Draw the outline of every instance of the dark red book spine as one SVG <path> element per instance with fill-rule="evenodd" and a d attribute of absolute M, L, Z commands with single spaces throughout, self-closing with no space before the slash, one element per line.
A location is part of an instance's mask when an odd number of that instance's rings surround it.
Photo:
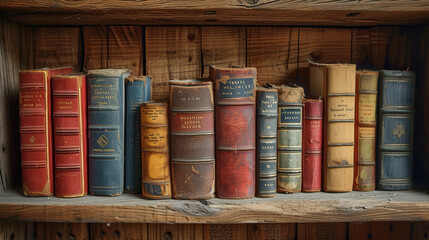
<path fill-rule="evenodd" d="M 255 193 L 255 150 L 256 146 L 255 137 L 255 120 L 256 108 L 255 104 L 256 94 L 256 68 L 218 68 L 210 67 L 210 77 L 214 81 L 215 85 L 216 137 L 216 193 L 219 198 L 233 198 L 233 199 L 254 197 Z"/>
<path fill-rule="evenodd" d="M 303 173 L 302 192 L 314 192 L 321 191 L 322 167 L 322 152 L 323 112 L 323 104 L 322 100 L 314 99 L 305 99 L 304 106 L 304 141 L 303 148 L 304 152 L 303 167 Z"/>
<path fill-rule="evenodd" d="M 19 98 L 20 103 L 19 107 L 20 121 L 21 159 L 23 190 L 24 195 L 29 196 L 52 196 L 54 191 L 53 172 L 52 126 L 51 95 L 51 77 L 55 75 L 72 73 L 72 68 L 59 68 L 57 69 L 52 69 L 30 70 L 20 71 L 19 76 L 20 87 Z"/>
<path fill-rule="evenodd" d="M 61 197 L 79 197 L 87 194 L 87 116 L 86 111 L 87 107 L 86 100 L 86 79 L 85 75 L 61 75 L 52 77 L 53 118 L 54 147 L 55 183 L 55 195 Z"/>

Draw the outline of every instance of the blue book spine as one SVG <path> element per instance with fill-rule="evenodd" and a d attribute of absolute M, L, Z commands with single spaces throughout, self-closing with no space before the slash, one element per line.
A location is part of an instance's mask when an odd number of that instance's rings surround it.
<path fill-rule="evenodd" d="M 126 127 L 125 150 L 125 191 L 133 193 L 141 193 L 142 189 L 142 179 L 141 138 L 140 115 L 140 107 L 141 103 L 149 101 L 146 94 L 150 94 L 150 81 L 148 77 L 145 76 L 141 77 L 135 77 L 134 76 L 126 78 Z M 146 91 L 148 87 L 149 91 Z"/>
<path fill-rule="evenodd" d="M 258 88 L 257 91 L 257 184 L 256 195 L 259 197 L 274 197 L 277 191 L 277 133 L 278 101 L 278 94 L 276 89 L 272 88 Z"/>
<path fill-rule="evenodd" d="M 153 100 L 152 99 L 152 93 L 151 78 L 149 76 L 145 76 L 145 85 L 144 90 L 145 92 L 144 96 L 145 98 L 145 102 Z"/>
<path fill-rule="evenodd" d="M 89 190 L 92 195 L 103 195 L 112 196 L 119 195 L 123 192 L 124 178 L 124 98 L 124 80 L 129 74 L 130 70 L 120 69 L 99 69 L 88 71 L 88 105 L 89 171 Z"/>
<path fill-rule="evenodd" d="M 378 174 L 377 185 L 379 190 L 407 190 L 412 188 L 412 172 L 413 150 L 413 133 L 414 111 L 414 96 L 415 76 L 414 72 L 408 71 L 381 70 L 380 75 L 379 115 L 378 168 Z"/>

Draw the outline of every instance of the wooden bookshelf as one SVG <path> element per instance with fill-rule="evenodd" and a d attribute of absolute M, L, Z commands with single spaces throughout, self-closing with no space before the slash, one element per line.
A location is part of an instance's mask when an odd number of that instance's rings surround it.
<path fill-rule="evenodd" d="M 113 223 L 118 222 L 141 223 L 220 223 L 224 224 L 249 223 L 294 223 L 317 222 L 356 222 L 379 221 L 429 221 L 429 192 L 401 191 L 396 192 L 386 191 L 335 193 L 313 193 L 279 194 L 274 198 L 258 198 L 238 200 L 212 199 L 198 201 L 194 200 L 144 200 L 139 195 L 125 194 L 115 197 L 86 196 L 79 198 L 36 197 L 32 198 L 24 197 L 20 191 L 11 190 L 0 194 L 0 219 L 2 219 L 72 222 L 100 222 Z"/>

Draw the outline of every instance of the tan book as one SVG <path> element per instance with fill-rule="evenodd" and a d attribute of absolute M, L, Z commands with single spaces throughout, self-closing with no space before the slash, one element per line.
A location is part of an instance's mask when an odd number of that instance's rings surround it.
<path fill-rule="evenodd" d="M 354 144 L 355 140 L 354 136 L 355 126 L 355 89 L 356 65 L 352 64 L 321 64 L 311 63 L 309 70 L 309 94 L 315 96 L 321 97 L 325 100 L 324 109 L 324 127 L 323 156 L 324 178 L 324 191 L 329 192 L 343 192 L 352 191 L 353 185 L 354 163 Z"/>
<path fill-rule="evenodd" d="M 355 159 L 354 182 L 353 189 L 359 191 L 370 191 L 375 189 L 375 182 L 376 146 L 376 125 L 377 95 L 378 78 L 379 74 L 377 71 L 359 70 L 356 75 L 356 116 L 355 139 Z"/>
<path fill-rule="evenodd" d="M 141 105 L 141 132 L 142 166 L 142 197 L 150 199 L 154 199 L 171 198 L 171 189 L 169 151 L 168 104 L 165 102 L 148 102 Z"/>

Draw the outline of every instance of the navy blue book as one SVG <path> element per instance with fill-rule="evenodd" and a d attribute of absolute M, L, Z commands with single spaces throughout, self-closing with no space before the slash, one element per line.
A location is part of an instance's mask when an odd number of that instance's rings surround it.
<path fill-rule="evenodd" d="M 124 79 L 130 74 L 130 70 L 124 69 L 99 69 L 95 70 L 89 70 L 87 87 L 88 91 L 88 144 L 89 156 L 89 192 L 93 195 L 103 195 L 112 196 L 119 195 L 123 192 L 124 180 L 124 95 Z"/>
<path fill-rule="evenodd" d="M 151 85 L 150 78 L 146 76 L 130 76 L 126 78 L 126 117 L 125 160 L 125 191 L 132 193 L 141 193 L 142 189 L 142 179 L 141 138 L 140 115 L 140 105 L 144 102 L 150 101 L 151 91 Z"/>
<path fill-rule="evenodd" d="M 257 160 L 257 173 L 256 196 L 261 197 L 274 197 L 277 191 L 277 133 L 278 101 L 278 95 L 277 90 L 273 87 L 268 86 L 266 87 L 258 87 L 257 92 Z"/>
<path fill-rule="evenodd" d="M 413 149 L 413 132 L 414 110 L 414 94 L 415 76 L 414 72 L 406 71 L 382 70 L 380 75 L 379 121 L 378 166 L 378 178 L 377 184 L 379 190 L 406 190 L 412 188 L 412 171 Z"/>

